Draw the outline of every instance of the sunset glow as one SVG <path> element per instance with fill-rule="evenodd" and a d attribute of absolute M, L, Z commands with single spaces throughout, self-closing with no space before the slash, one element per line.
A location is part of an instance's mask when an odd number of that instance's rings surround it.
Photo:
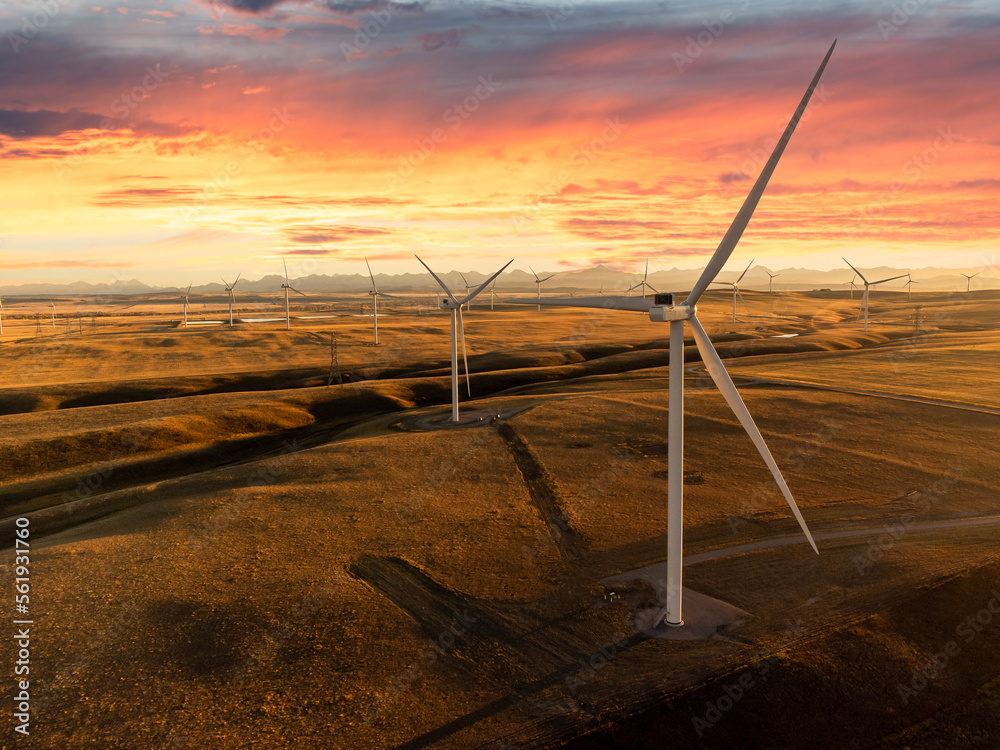
<path fill-rule="evenodd" d="M 157 285 L 218 280 L 219 272 L 276 273 L 283 253 L 296 274 L 361 272 L 365 254 L 385 272 L 417 272 L 413 252 L 434 257 L 440 266 L 487 271 L 513 257 L 518 265 L 564 271 L 600 263 L 624 269 L 649 256 L 658 268 L 701 266 L 712 253 L 832 39 L 839 38 L 835 55 L 740 246 L 741 256 L 821 269 L 843 266 L 839 256 L 851 253 L 865 265 L 978 267 L 996 264 L 999 130 L 996 99 L 998 14 L 991 4 L 898 3 L 845 3 L 821 13 L 779 3 L 565 2 L 561 4 L 240 0 L 180 3 L 145 0 L 104 7 L 52 2 L 0 2 L 0 202 L 0 272 L 3 284 L 135 278 Z"/>

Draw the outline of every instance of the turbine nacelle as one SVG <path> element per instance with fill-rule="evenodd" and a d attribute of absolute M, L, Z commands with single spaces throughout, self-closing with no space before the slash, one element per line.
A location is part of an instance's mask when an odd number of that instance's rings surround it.
<path fill-rule="evenodd" d="M 688 320 L 694 317 L 697 309 L 695 305 L 681 304 L 674 304 L 674 295 L 670 293 L 659 293 L 654 296 L 654 304 L 648 311 L 649 319 L 654 322 L 667 322 Z"/>

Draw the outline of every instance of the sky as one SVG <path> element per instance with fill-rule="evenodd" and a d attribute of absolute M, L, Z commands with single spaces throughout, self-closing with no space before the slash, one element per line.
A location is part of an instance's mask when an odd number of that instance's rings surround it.
<path fill-rule="evenodd" d="M 102 5 L 73 0 L 0 3 L 0 284 L 138 279 L 159 286 L 279 273 L 283 257 L 292 275 L 363 272 L 366 255 L 377 273 L 420 272 L 414 252 L 436 268 L 491 272 L 513 257 L 514 267 L 566 272 L 602 263 L 618 270 L 698 268 L 711 256 L 834 38 L 838 40 L 832 59 L 730 264 L 823 269 L 872 266 L 999 268 L 997 206 L 1000 200 L 1000 106 L 998 102 L 1000 7 L 993 2 L 835 2 L 567 0 L 549 3 L 460 0 L 194 0 L 140 0 Z"/>

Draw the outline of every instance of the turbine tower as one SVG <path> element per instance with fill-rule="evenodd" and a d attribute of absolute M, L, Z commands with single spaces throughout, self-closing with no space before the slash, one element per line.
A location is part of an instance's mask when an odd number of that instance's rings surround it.
<path fill-rule="evenodd" d="M 513 260 L 509 262 L 461 300 L 456 299 L 449 289 L 433 271 L 416 255 L 418 260 L 428 271 L 447 295 L 447 299 L 441 300 L 440 307 L 451 311 L 451 374 L 452 396 L 452 422 L 459 423 L 458 391 L 457 340 L 457 334 L 461 336 L 468 394 L 471 398 L 471 385 L 469 381 L 467 355 L 465 344 L 464 325 L 462 318 L 462 306 L 476 296 L 500 275 Z"/>
<path fill-rule="evenodd" d="M 976 272 L 975 274 L 969 275 L 964 273 L 960 273 L 967 278 L 967 294 L 971 292 L 971 279 L 979 275 L 980 272 Z"/>
<path fill-rule="evenodd" d="M 286 324 L 286 330 L 290 330 L 290 316 L 289 291 L 293 291 L 304 297 L 308 296 L 300 291 L 291 287 L 288 276 L 286 260 L 284 256 L 282 256 L 283 266 L 285 281 L 281 286 L 284 293 L 284 297 Z M 376 344 L 377 342 L 377 329 L 376 331 Z"/>
<path fill-rule="evenodd" d="M 54 301 L 53 303 L 50 299 L 51 313 L 51 325 L 54 330 L 55 328 L 55 322 L 54 305 Z"/>
<path fill-rule="evenodd" d="M 531 270 L 535 280 L 536 286 L 536 300 L 540 298 L 540 288 L 542 283 L 554 277 L 555 273 L 544 278 L 539 278 L 537 275 L 529 265 L 529 270 Z M 541 306 L 538 304 L 538 311 L 541 311 Z"/>
<path fill-rule="evenodd" d="M 241 276 L 241 272 L 231 285 L 223 279 L 225 290 L 228 296 L 230 327 L 234 326 L 233 312 L 234 302 L 234 289 Z"/>
<path fill-rule="evenodd" d="M 765 269 L 765 271 L 769 277 L 769 294 L 773 293 L 773 279 L 781 274 L 773 274 Z"/>
<path fill-rule="evenodd" d="M 638 288 L 640 291 L 639 297 L 645 297 L 645 289 L 649 288 L 654 294 L 658 292 L 651 285 L 647 283 L 648 271 L 648 258 L 645 263 L 645 270 L 642 278 L 639 283 L 628 289 L 628 293 Z"/>
<path fill-rule="evenodd" d="M 908 276 L 908 274 L 905 274 L 876 281 L 870 282 L 865 278 L 866 277 L 845 259 L 844 260 L 862 280 L 864 285 L 864 289 L 862 301 L 862 310 L 859 310 L 859 318 L 863 310 L 864 318 L 864 331 L 867 332 L 868 327 L 870 287 Z"/>
<path fill-rule="evenodd" d="M 728 261 L 748 224 L 773 172 L 825 69 L 836 45 L 835 39 L 753 187 L 706 267 L 684 302 L 674 305 L 673 294 L 657 294 L 654 299 L 626 297 L 595 297 L 572 300 L 546 299 L 543 304 L 647 311 L 652 322 L 670 322 L 669 335 L 670 361 L 668 380 L 668 501 L 667 603 L 662 619 L 670 626 L 682 626 L 683 458 L 683 439 L 684 335 L 686 322 L 690 326 L 706 369 L 769 468 L 799 525 L 813 549 L 818 553 L 815 543 L 780 471 L 697 315 L 696 304 L 710 284 Z"/>
<path fill-rule="evenodd" d="M 749 309 L 739 289 L 739 283 L 744 277 L 752 265 L 754 261 L 753 259 L 747 267 L 739 277 L 736 282 L 731 282 L 713 281 L 709 283 L 729 285 L 733 287 L 733 303 L 732 322 L 736 324 L 736 307 L 737 295 L 738 295 L 749 315 Z"/>

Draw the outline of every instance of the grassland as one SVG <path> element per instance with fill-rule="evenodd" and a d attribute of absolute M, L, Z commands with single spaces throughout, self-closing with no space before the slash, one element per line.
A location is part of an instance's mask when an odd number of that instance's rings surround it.
<path fill-rule="evenodd" d="M 803 543 L 783 544 L 798 529 L 758 455 L 703 372 L 694 347 L 686 352 L 685 585 L 738 607 L 747 615 L 709 639 L 667 642 L 636 628 L 636 616 L 656 604 L 656 592 L 641 583 L 608 590 L 601 579 L 662 561 L 666 554 L 666 343 L 663 329 L 639 314 L 475 308 L 466 316 L 472 396 L 461 408 L 507 417 L 457 429 L 426 429 L 449 400 L 447 318 L 421 303 L 401 304 L 380 318 L 380 347 L 370 346 L 370 320 L 357 316 L 217 327 L 183 328 L 162 299 L 103 317 L 100 328 L 40 330 L 31 315 L 7 324 L 0 345 L 0 496 L 3 540 L 12 540 L 14 517 L 32 521 L 34 747 L 238 748 L 253 747 L 803 747 L 988 747 L 1000 652 L 1000 613 L 968 642 L 955 629 L 989 605 L 1000 569 L 1000 418 L 996 378 L 1000 294 L 886 296 L 875 301 L 868 333 L 856 323 L 857 303 L 837 294 L 749 295 L 750 312 L 733 325 L 727 295 L 710 294 L 700 312 L 820 543 L 819 557 Z M 904 702 L 898 687 L 953 638 L 961 653 Z M 337 338 L 337 367 L 331 372 L 331 334 Z M 329 301 L 349 311 L 358 300 Z"/>

